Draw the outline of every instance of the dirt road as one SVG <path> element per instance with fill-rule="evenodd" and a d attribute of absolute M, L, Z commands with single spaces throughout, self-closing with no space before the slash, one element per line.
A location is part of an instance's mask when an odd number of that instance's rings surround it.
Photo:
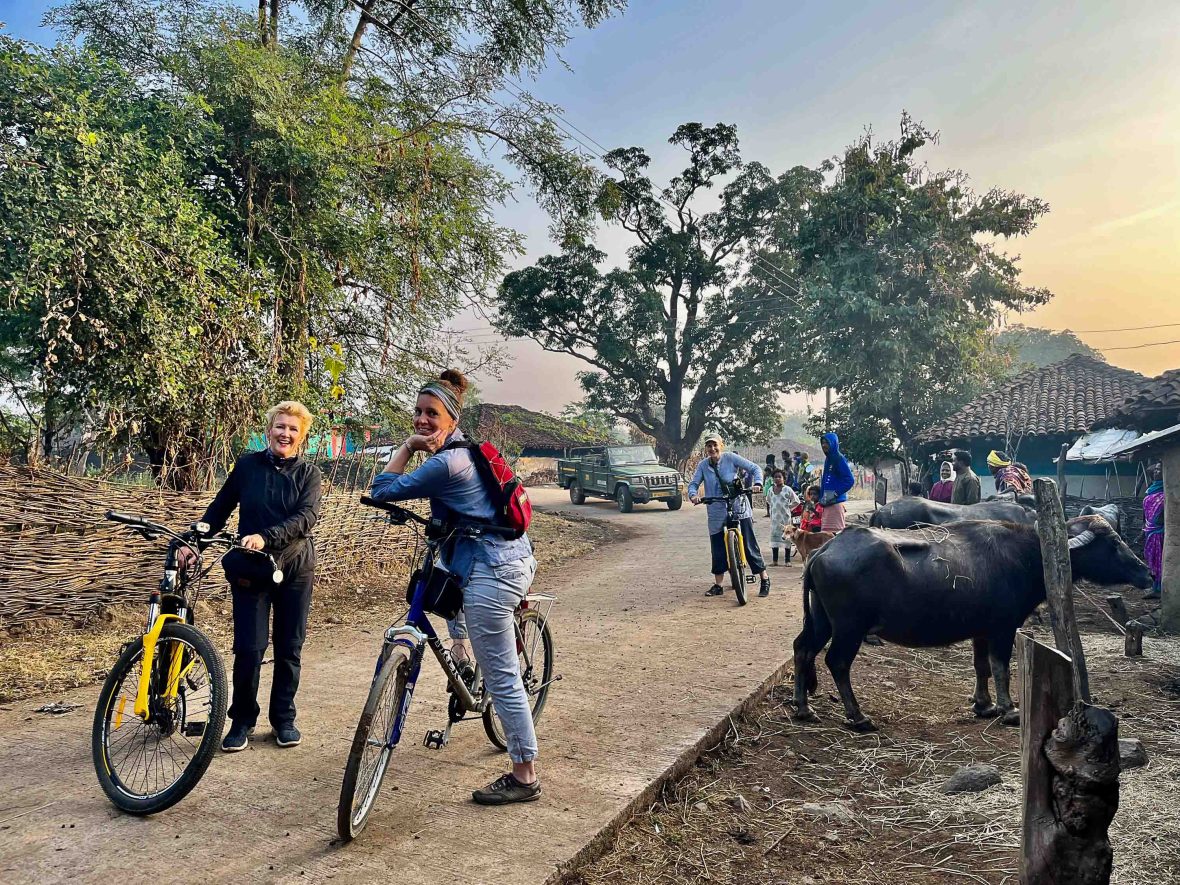
<path fill-rule="evenodd" d="M 246 753 L 218 756 L 197 790 L 178 806 L 155 818 L 139 819 L 118 814 L 98 788 L 89 758 L 90 723 L 97 689 L 81 690 L 65 698 L 83 706 L 59 718 L 31 712 L 47 699 L 18 702 L 0 710 L 0 882 L 278 881 L 397 882 L 542 882 L 615 817 L 628 802 L 788 659 L 799 621 L 799 567 L 773 569 L 773 595 L 738 609 L 732 596 L 706 599 L 708 555 L 703 507 L 674 512 L 649 504 L 624 517 L 607 501 L 573 508 L 559 490 L 534 490 L 537 504 L 620 521 L 630 537 L 537 578 L 537 587 L 560 597 L 553 615 L 557 670 L 564 678 L 552 691 L 539 731 L 543 800 L 504 810 L 472 806 L 468 794 L 504 769 L 506 757 L 495 754 L 477 722 L 459 724 L 446 750 L 423 749 L 422 734 L 445 723 L 443 683 L 436 667 L 423 668 L 406 738 L 395 756 L 379 803 L 361 840 L 342 848 L 335 843 L 335 811 L 343 765 L 389 611 L 375 611 L 371 624 L 322 633 L 307 643 L 299 703 L 303 745 L 295 750 L 278 750 L 262 727 Z M 760 537 L 769 534 L 768 520 L 757 517 Z"/>

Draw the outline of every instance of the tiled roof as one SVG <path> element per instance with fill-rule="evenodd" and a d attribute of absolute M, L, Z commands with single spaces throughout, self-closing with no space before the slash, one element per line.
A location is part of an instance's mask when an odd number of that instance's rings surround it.
<path fill-rule="evenodd" d="M 1180 369 L 1172 369 L 1140 385 L 1099 424 L 1104 427 L 1122 427 L 1146 431 L 1158 430 L 1180 422 Z"/>
<path fill-rule="evenodd" d="M 1073 354 L 1059 362 L 1020 374 L 966 406 L 950 417 L 918 434 L 915 441 L 921 444 L 954 442 L 982 438 L 1003 438 L 1007 436 L 1040 437 L 1068 436 L 1083 433 L 1105 418 L 1147 379 L 1137 372 L 1116 367 L 1082 354 Z"/>
<path fill-rule="evenodd" d="M 482 403 L 464 410 L 460 422 L 461 429 L 472 439 L 493 441 L 499 446 L 523 449 L 559 450 L 567 447 L 599 444 L 607 441 L 572 423 L 518 406 Z"/>

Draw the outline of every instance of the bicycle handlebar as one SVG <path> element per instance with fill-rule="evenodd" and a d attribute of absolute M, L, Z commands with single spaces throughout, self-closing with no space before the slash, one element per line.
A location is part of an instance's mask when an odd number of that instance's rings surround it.
<path fill-rule="evenodd" d="M 368 496 L 362 496 L 359 502 L 363 505 L 385 510 L 390 513 L 392 518 L 399 522 L 415 521 L 425 526 L 429 525 L 430 521 L 415 513 L 405 508 L 391 502 L 379 501 Z"/>
<path fill-rule="evenodd" d="M 199 553 L 201 541 L 207 546 L 214 544 L 224 544 L 231 549 L 240 549 L 248 553 L 265 556 L 272 566 L 272 580 L 277 584 L 281 584 L 285 576 L 274 557 L 264 550 L 255 550 L 242 546 L 240 537 L 233 533 L 220 533 L 216 535 L 192 537 L 188 534 L 180 534 L 168 527 L 134 515 L 108 509 L 104 514 L 106 519 L 126 525 L 138 531 L 168 536 Z"/>
<path fill-rule="evenodd" d="M 517 533 L 514 529 L 489 523 L 470 521 L 461 521 L 457 523 L 448 523 L 435 518 L 427 519 L 412 511 L 391 502 L 379 501 L 368 496 L 361 496 L 360 504 L 388 511 L 395 522 L 404 524 L 409 521 L 417 522 L 428 529 L 427 538 L 431 537 L 431 531 L 440 535 L 455 531 L 474 537 L 480 535 L 493 534 L 512 539 L 517 538 Z"/>

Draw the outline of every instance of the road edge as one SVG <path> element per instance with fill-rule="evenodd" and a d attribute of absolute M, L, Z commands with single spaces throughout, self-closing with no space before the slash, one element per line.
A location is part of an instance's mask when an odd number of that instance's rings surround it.
<path fill-rule="evenodd" d="M 709 729 L 690 747 L 684 751 L 637 795 L 628 802 L 587 842 L 571 857 L 560 864 L 544 881 L 544 885 L 566 885 L 573 882 L 579 868 L 595 859 L 609 849 L 609 844 L 634 817 L 654 802 L 666 784 L 682 777 L 704 754 L 717 746 L 731 729 L 733 719 L 744 715 L 764 700 L 776 686 L 793 670 L 793 657 L 779 666 L 725 716 Z"/>

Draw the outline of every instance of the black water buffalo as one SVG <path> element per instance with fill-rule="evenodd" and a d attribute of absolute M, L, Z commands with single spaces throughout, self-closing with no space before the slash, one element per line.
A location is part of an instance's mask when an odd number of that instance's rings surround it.
<path fill-rule="evenodd" d="M 1012 501 L 986 501 L 969 505 L 948 504 L 915 497 L 904 497 L 884 506 L 873 512 L 868 523 L 872 527 L 883 528 L 906 529 L 919 525 L 940 525 L 963 520 L 1002 520 L 1030 525 L 1036 521 L 1036 512 Z"/>
<path fill-rule="evenodd" d="M 1009 688 L 1009 664 L 1016 630 L 1046 597 L 1039 539 L 1034 526 L 994 521 L 963 521 L 927 529 L 903 530 L 850 527 L 814 554 L 805 568 L 803 585 L 804 627 L 794 643 L 796 715 L 803 720 L 816 718 L 806 700 L 817 688 L 815 657 L 831 641 L 825 660 L 842 697 L 850 728 L 864 731 L 873 730 L 872 722 L 861 713 L 851 686 L 850 667 L 867 633 L 897 644 L 912 647 L 944 646 L 973 639 L 976 680 L 973 710 L 980 716 L 995 716 L 1013 709 Z M 1151 586 L 1151 573 L 1101 517 L 1085 516 L 1069 521 L 1070 553 L 1073 576 L 1102 584 L 1130 584 L 1144 588 Z M 988 689 L 989 675 L 994 678 L 998 705 L 993 706 Z"/>

